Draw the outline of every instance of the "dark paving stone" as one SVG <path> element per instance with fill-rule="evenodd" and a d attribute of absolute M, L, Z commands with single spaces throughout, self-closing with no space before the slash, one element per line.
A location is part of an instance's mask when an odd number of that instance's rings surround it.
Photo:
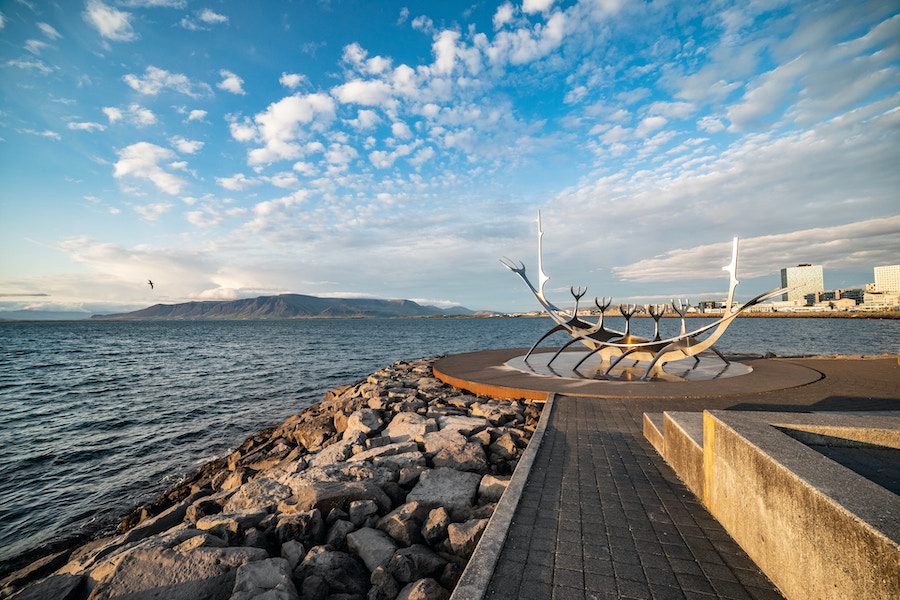
<path fill-rule="evenodd" d="M 490 593 L 507 594 L 512 590 L 522 598 L 617 598 L 646 599 L 719 598 L 736 600 L 780 598 L 769 582 L 642 437 L 642 413 L 671 409 L 667 400 L 578 398 L 559 396 L 526 488 L 527 501 L 520 503 L 489 587 Z M 740 400 L 679 400 L 679 410 L 729 407 Z M 520 540 L 529 540 L 524 553 Z"/>

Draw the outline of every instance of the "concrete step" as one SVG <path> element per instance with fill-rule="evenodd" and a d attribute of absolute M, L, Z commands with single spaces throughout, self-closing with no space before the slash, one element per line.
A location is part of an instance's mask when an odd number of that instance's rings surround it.
<path fill-rule="evenodd" d="M 695 412 L 665 411 L 663 415 L 664 458 L 692 492 L 700 498 L 703 497 L 704 474 L 703 469 L 703 412 Z"/>
<path fill-rule="evenodd" d="M 643 413 L 643 432 L 644 436 L 661 456 L 665 457 L 664 439 L 663 432 L 663 413 Z"/>

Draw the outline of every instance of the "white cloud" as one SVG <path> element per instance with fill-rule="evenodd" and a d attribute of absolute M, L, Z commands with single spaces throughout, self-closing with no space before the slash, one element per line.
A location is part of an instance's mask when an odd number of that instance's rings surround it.
<path fill-rule="evenodd" d="M 303 148 L 295 141 L 300 134 L 300 126 L 310 124 L 314 127 L 324 127 L 333 120 L 335 112 L 334 101 L 328 96 L 320 92 L 306 95 L 294 94 L 271 104 L 264 112 L 255 115 L 254 120 L 259 137 L 265 143 L 265 147 L 251 150 L 248 156 L 251 165 L 267 164 L 282 159 L 294 159 L 300 157 Z M 232 134 L 246 138 L 248 125 L 232 123 Z"/>
<path fill-rule="evenodd" d="M 89 132 L 98 131 L 102 131 L 106 129 L 104 125 L 94 122 L 69 122 L 67 125 L 68 129 L 73 130 L 87 131 Z"/>
<path fill-rule="evenodd" d="M 645 117 L 639 124 L 635 130 L 635 137 L 642 138 L 659 128 L 664 126 L 668 121 L 662 116 Z"/>
<path fill-rule="evenodd" d="M 188 114 L 187 121 L 201 121 L 208 115 L 207 111 L 199 109 L 192 109 Z"/>
<path fill-rule="evenodd" d="M 18 132 L 27 134 L 39 137 L 56 140 L 57 141 L 61 140 L 61 136 L 56 132 L 48 129 L 46 130 L 36 130 L 28 128 L 21 129 L 17 129 Z"/>
<path fill-rule="evenodd" d="M 6 19 L 2 12 L 0 12 L 0 30 L 1 30 L 5 27 L 6 21 Z"/>
<path fill-rule="evenodd" d="M 381 119 L 375 111 L 364 109 L 360 109 L 357 114 L 357 118 L 347 121 L 351 126 L 358 130 L 363 131 L 371 129 L 381 122 Z"/>
<path fill-rule="evenodd" d="M 45 36 L 52 40 L 62 39 L 62 36 L 55 28 L 48 24 L 43 22 L 38 22 L 37 26 Z"/>
<path fill-rule="evenodd" d="M 85 20 L 97 30 L 102 37 L 114 41 L 131 41 L 137 39 L 137 35 L 133 30 L 131 23 L 132 14 L 109 6 L 98 0 L 88 0 L 83 16 Z"/>
<path fill-rule="evenodd" d="M 186 0 L 119 0 L 119 4 L 130 7 L 143 8 L 184 8 L 186 5 Z"/>
<path fill-rule="evenodd" d="M 39 55 L 43 49 L 49 47 L 49 44 L 41 40 L 34 39 L 30 39 L 26 41 L 24 48 L 29 52 L 36 55 Z"/>
<path fill-rule="evenodd" d="M 435 57 L 434 67 L 437 73 L 441 73 L 446 74 L 452 72 L 455 65 L 458 50 L 457 45 L 460 36 L 459 32 L 448 30 L 444 30 L 438 35 L 433 44 L 433 50 Z"/>
<path fill-rule="evenodd" d="M 300 74 L 283 72 L 279 79 L 279 83 L 283 86 L 293 90 L 308 81 L 305 75 Z"/>
<path fill-rule="evenodd" d="M 246 93 L 242 87 L 244 80 L 234 73 L 228 70 L 222 69 L 220 72 L 220 76 L 224 79 L 216 85 L 218 88 L 229 92 L 233 94 L 242 95 Z"/>
<path fill-rule="evenodd" d="M 492 65 L 500 66 L 508 62 L 515 65 L 526 64 L 545 57 L 560 46 L 567 33 L 567 18 L 565 13 L 561 11 L 554 11 L 545 23 L 537 23 L 532 27 L 527 26 L 517 29 L 503 29 L 496 34 L 493 41 L 486 50 L 487 56 Z"/>
<path fill-rule="evenodd" d="M 311 163 L 303 161 L 299 161 L 293 165 L 292 169 L 303 175 L 307 176 L 311 176 L 316 174 L 316 170 L 315 166 Z"/>
<path fill-rule="evenodd" d="M 255 185 L 259 185 L 260 181 L 253 178 L 249 178 L 242 173 L 237 173 L 230 177 L 220 178 L 216 178 L 217 183 L 224 188 L 233 191 L 241 191 Z"/>
<path fill-rule="evenodd" d="M 510 2 L 506 2 L 498 7 L 493 17 L 493 25 L 495 30 L 498 30 L 507 24 L 512 22 L 514 14 L 514 7 Z"/>
<path fill-rule="evenodd" d="M 174 149 L 183 154 L 193 154 L 200 150 L 204 146 L 204 142 L 196 140 L 190 140 L 180 136 L 170 138 L 169 142 L 176 148 Z"/>
<path fill-rule="evenodd" d="M 177 157 L 172 150 L 146 142 L 139 142 L 129 145 L 118 152 L 119 160 L 115 163 L 113 177 L 118 178 L 131 177 L 148 180 L 163 192 L 174 195 L 179 194 L 186 184 L 185 180 L 164 170 L 159 164 L 171 161 Z"/>
<path fill-rule="evenodd" d="M 531 14 L 539 12 L 546 12 L 553 4 L 555 0 L 523 0 L 522 7 L 522 11 L 527 14 Z"/>
<path fill-rule="evenodd" d="M 299 181 L 293 173 L 289 172 L 281 172 L 275 174 L 268 178 L 268 182 L 272 185 L 281 188 L 292 188 L 299 185 Z"/>
<path fill-rule="evenodd" d="M 900 214 L 888 217 L 861 221 L 835 226 L 806 229 L 783 233 L 745 238 L 740 243 L 739 277 L 751 278 L 775 274 L 782 266 L 795 264 L 801 256 L 803 261 L 822 265 L 829 269 L 896 262 L 896 248 L 900 247 Z M 721 267 L 730 260 L 731 242 L 727 241 L 668 251 L 662 256 L 642 260 L 611 270 L 621 280 L 641 282 L 691 280 L 722 277 Z"/>
<path fill-rule="evenodd" d="M 332 89 L 332 94 L 343 104 L 358 104 L 366 106 L 391 106 L 394 102 L 390 86 L 379 80 L 366 80 L 354 79 Z"/>
<path fill-rule="evenodd" d="M 349 163 L 358 156 L 357 151 L 351 146 L 344 144 L 332 144 L 326 152 L 325 157 L 329 163 L 337 165 L 343 165 Z"/>
<path fill-rule="evenodd" d="M 159 217 L 167 212 L 172 208 L 172 204 L 163 202 L 164 203 L 153 203 L 145 205 L 136 205 L 132 208 L 144 219 L 150 221 L 156 221 Z"/>
<path fill-rule="evenodd" d="M 659 115 L 670 118 L 683 119 L 688 117 L 696 111 L 695 105 L 687 102 L 664 102 L 658 101 L 650 104 L 646 111 L 651 115 Z"/>
<path fill-rule="evenodd" d="M 399 138 L 406 139 L 412 137 L 412 133 L 406 122 L 399 121 L 395 122 L 391 125 L 391 131 L 394 136 Z"/>
<path fill-rule="evenodd" d="M 702 130 L 714 133 L 725 130 L 725 125 L 721 120 L 717 118 L 709 116 L 704 116 L 698 121 L 697 126 Z"/>
<path fill-rule="evenodd" d="M 299 190 L 287 196 L 272 200 L 260 202 L 255 205 L 252 210 L 253 219 L 246 224 L 247 229 L 252 232 L 259 233 L 268 229 L 275 224 L 280 224 L 291 220 L 291 209 L 295 207 L 305 200 L 308 196 L 309 192 L 305 190 Z"/>
<path fill-rule="evenodd" d="M 220 24 L 228 22 L 228 17 L 224 15 L 217 13 L 211 9 L 205 8 L 201 10 L 198 16 L 200 20 L 208 24 Z"/>
<path fill-rule="evenodd" d="M 105 107 L 101 109 L 111 124 L 123 120 L 138 127 L 144 127 L 157 123 L 157 119 L 155 115 L 151 110 L 136 103 L 134 103 L 123 109 L 116 107 Z"/>
<path fill-rule="evenodd" d="M 11 59 L 6 62 L 7 66 L 23 69 L 34 70 L 46 75 L 54 71 L 55 67 L 49 67 L 41 61 L 36 59 Z"/>
<path fill-rule="evenodd" d="M 221 214 L 209 206 L 205 206 L 197 210 L 185 212 L 185 216 L 188 222 L 197 227 L 206 228 L 213 227 L 221 223 L 223 219 Z"/>
<path fill-rule="evenodd" d="M 423 164 L 429 160 L 434 157 L 435 153 L 434 149 L 429 146 L 419 149 L 409 160 L 409 163 L 415 166 L 419 166 Z"/>
<path fill-rule="evenodd" d="M 184 74 L 171 72 L 154 66 L 147 66 L 143 77 L 133 74 L 126 74 L 123 78 L 127 85 L 139 93 L 145 95 L 156 95 L 166 88 L 195 98 L 200 96 L 200 91 L 208 91 L 208 86 L 204 84 L 195 84 Z"/>

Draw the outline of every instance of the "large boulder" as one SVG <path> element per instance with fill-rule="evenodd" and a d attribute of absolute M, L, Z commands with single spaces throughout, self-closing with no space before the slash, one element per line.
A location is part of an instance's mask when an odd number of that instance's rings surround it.
<path fill-rule="evenodd" d="M 292 572 L 303 559 L 306 553 L 306 551 L 302 543 L 296 540 L 291 540 L 281 544 L 281 557 L 285 559 L 288 563 L 290 572 Z"/>
<path fill-rule="evenodd" d="M 441 431 L 453 431 L 465 436 L 469 436 L 479 432 L 490 425 L 489 421 L 482 417 L 473 417 L 457 415 L 439 417 L 438 421 Z"/>
<path fill-rule="evenodd" d="M 430 578 L 425 578 L 406 585 L 401 591 L 395 600 L 449 600 L 450 593 L 436 581 Z"/>
<path fill-rule="evenodd" d="M 345 438 L 361 433 L 367 436 L 371 435 L 380 429 L 384 424 L 380 415 L 375 411 L 369 408 L 363 408 L 354 412 L 349 416 L 344 434 Z"/>
<path fill-rule="evenodd" d="M 450 522 L 450 517 L 446 509 L 441 506 L 430 511 L 427 518 L 424 523 L 421 531 L 422 535 L 427 542 L 434 545 L 441 541 L 447 534 L 447 528 Z"/>
<path fill-rule="evenodd" d="M 500 457 L 501 459 L 508 460 L 515 458 L 517 454 L 517 446 L 511 434 L 507 432 L 502 435 L 492 444 L 489 447 L 491 454 Z"/>
<path fill-rule="evenodd" d="M 354 446 L 362 443 L 365 437 L 358 433 L 353 435 L 345 435 L 342 440 L 328 446 L 309 458 L 309 465 L 313 467 L 320 467 L 346 461 L 352 455 Z"/>
<path fill-rule="evenodd" d="M 78 600 L 84 596 L 84 579 L 83 575 L 55 574 L 31 584 L 9 597 L 12 600 Z"/>
<path fill-rule="evenodd" d="M 399 593 L 400 587 L 397 582 L 389 572 L 383 567 L 379 567 L 372 571 L 370 579 L 372 586 L 368 593 L 367 600 L 394 600 Z"/>
<path fill-rule="evenodd" d="M 510 476 L 497 476 L 488 474 L 482 477 L 478 490 L 479 501 L 487 503 L 499 501 L 503 493 L 509 484 Z"/>
<path fill-rule="evenodd" d="M 481 476 L 475 473 L 464 472 L 448 468 L 436 468 L 422 473 L 417 484 L 405 499 L 409 502 L 419 502 L 426 506 L 433 508 L 442 506 L 452 514 L 464 511 L 473 505 Z"/>
<path fill-rule="evenodd" d="M 231 513 L 222 513 L 206 516 L 199 519 L 196 524 L 196 528 L 203 531 L 207 531 L 212 534 L 227 540 L 232 540 L 236 538 L 245 531 L 251 528 L 257 527 L 260 523 L 269 513 L 263 511 L 255 512 Z"/>
<path fill-rule="evenodd" d="M 365 594 L 369 586 L 369 574 L 365 567 L 351 555 L 343 552 L 331 550 L 324 546 L 316 546 L 309 551 L 303 561 L 294 571 L 295 580 L 302 582 L 303 593 L 304 598 L 308 596 L 307 589 L 314 587 L 321 590 L 324 586 L 326 594 Z M 308 585 L 308 580 L 314 580 Z"/>
<path fill-rule="evenodd" d="M 426 452 L 432 455 L 432 460 L 435 467 L 447 467 L 462 471 L 472 471 L 481 472 L 487 470 L 487 459 L 481 444 L 469 441 L 460 433 L 450 430 L 444 430 L 437 432 L 429 433 L 424 436 L 424 441 Z"/>
<path fill-rule="evenodd" d="M 317 544 L 322 540 L 325 534 L 325 526 L 320 511 L 316 509 L 304 512 L 279 515 L 275 525 L 274 532 L 277 539 L 282 543 L 293 540 L 297 540 L 308 546 Z"/>
<path fill-rule="evenodd" d="M 266 600 L 297 600 L 298 594 L 292 580 L 288 561 L 282 558 L 274 558 L 266 560 L 257 561 L 240 566 L 237 570 L 234 588 L 230 600 L 253 600 L 264 593 Z"/>
<path fill-rule="evenodd" d="M 425 545 L 418 544 L 397 550 L 391 558 L 386 567 L 389 573 L 398 581 L 405 583 L 413 582 L 419 579 L 440 575 L 447 561 L 442 558 Z"/>
<path fill-rule="evenodd" d="M 470 406 L 471 414 L 476 417 L 482 417 L 486 419 L 496 426 L 502 425 L 515 419 L 520 416 L 519 411 L 513 406 L 508 404 L 494 403 L 475 403 Z"/>
<path fill-rule="evenodd" d="M 381 435 L 391 438 L 394 442 L 407 441 L 421 441 L 425 434 L 437 430 L 438 426 L 437 422 L 433 419 L 427 419 L 421 415 L 413 412 L 399 412 L 391 421 Z"/>
<path fill-rule="evenodd" d="M 359 557 L 371 572 L 378 567 L 386 565 L 398 547 L 391 538 L 381 531 L 371 528 L 363 528 L 347 535 L 346 539 L 348 548 Z"/>
<path fill-rule="evenodd" d="M 474 519 L 461 523 L 453 523 L 448 526 L 448 536 L 449 542 L 452 552 L 458 556 L 467 557 L 471 555 L 475 548 L 488 523 L 489 519 Z"/>
<path fill-rule="evenodd" d="M 304 420 L 296 426 L 293 432 L 293 437 L 296 442 L 304 447 L 311 452 L 316 451 L 334 436 L 335 430 L 333 423 L 333 417 L 328 414 L 322 414 L 320 415 L 304 415 Z"/>
<path fill-rule="evenodd" d="M 356 529 L 355 525 L 349 521 L 345 520 L 337 520 L 329 529 L 324 542 L 329 546 L 335 549 L 343 549 L 346 543 L 346 538 L 348 534 Z"/>
<path fill-rule="evenodd" d="M 223 511 L 227 513 L 270 511 L 280 502 L 292 496 L 290 488 L 268 477 L 260 477 L 241 486 L 223 505 Z"/>
<path fill-rule="evenodd" d="M 350 459 L 350 462 L 358 462 L 377 459 L 378 458 L 396 455 L 413 452 L 418 452 L 418 446 L 414 441 L 408 441 L 396 442 L 374 447 L 356 454 Z"/>
<path fill-rule="evenodd" d="M 408 546 L 422 541 L 421 530 L 422 522 L 426 519 L 430 508 L 418 502 L 409 502 L 400 506 L 380 519 L 377 524 L 377 528 L 388 534 L 403 546 Z"/>
<path fill-rule="evenodd" d="M 128 598 L 128 600 L 151 600 L 160 598 L 161 590 L 165 590 L 165 600 L 195 600 L 199 598 L 227 598 L 232 592 L 237 568 L 250 562 L 268 558 L 266 551 L 258 548 L 230 548 L 194 547 L 186 542 L 173 548 L 159 547 L 138 547 L 123 553 L 103 573 L 92 572 L 92 578 L 103 576 L 94 584 L 89 600 L 102 600 Z"/>
<path fill-rule="evenodd" d="M 375 502 L 381 511 L 388 511 L 391 507 L 391 500 L 378 485 L 367 481 L 351 481 L 347 482 L 325 481 L 313 481 L 296 488 L 291 503 L 296 511 L 300 512 L 317 509 L 326 514 L 334 508 L 346 510 L 351 502 L 359 500 L 371 500 Z"/>
<path fill-rule="evenodd" d="M 359 526 L 369 518 L 370 516 L 378 514 L 378 506 L 373 500 L 358 500 L 350 503 L 348 512 L 349 519 L 354 525 Z"/>

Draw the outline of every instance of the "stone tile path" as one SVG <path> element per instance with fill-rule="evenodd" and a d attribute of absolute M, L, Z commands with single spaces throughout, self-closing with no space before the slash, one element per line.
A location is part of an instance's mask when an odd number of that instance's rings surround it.
<path fill-rule="evenodd" d="M 485 598 L 494 599 L 551 599 L 570 600 L 612 598 L 651 599 L 713 598 L 764 600 L 782 598 L 769 581 L 680 481 L 642 436 L 642 413 L 671 409 L 664 400 L 619 400 L 558 396 L 544 440 L 520 502 Z M 687 402 L 680 407 L 681 411 L 711 408 L 710 402 Z"/>

